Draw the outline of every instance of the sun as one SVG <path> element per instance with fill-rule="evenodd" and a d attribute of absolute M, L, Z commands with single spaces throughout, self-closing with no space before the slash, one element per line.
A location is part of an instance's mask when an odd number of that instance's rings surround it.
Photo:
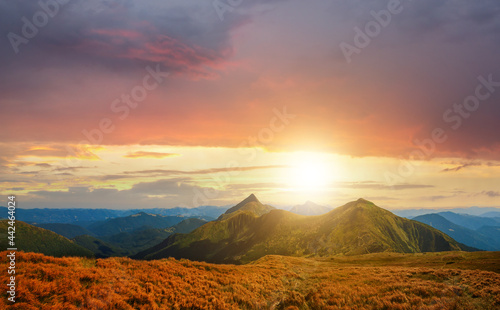
<path fill-rule="evenodd" d="M 316 191 L 325 190 L 331 183 L 335 175 L 335 169 L 333 164 L 326 155 L 321 153 L 301 152 L 296 152 L 291 159 L 290 166 L 287 172 L 287 178 L 286 182 L 292 190 L 307 191 Z"/>

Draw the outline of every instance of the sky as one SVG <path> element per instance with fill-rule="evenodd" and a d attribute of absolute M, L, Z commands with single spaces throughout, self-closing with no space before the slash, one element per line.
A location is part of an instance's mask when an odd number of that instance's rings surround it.
<path fill-rule="evenodd" d="M 0 0 L 0 195 L 16 195 L 19 208 L 141 208 L 235 204 L 253 192 L 262 202 L 278 206 L 292 206 L 309 201 L 334 207 L 362 197 L 388 209 L 500 206 L 500 5 L 499 1 L 429 0 L 320 1 L 180 0 L 159 1 L 107 0 L 70 0 L 12 1 Z"/>

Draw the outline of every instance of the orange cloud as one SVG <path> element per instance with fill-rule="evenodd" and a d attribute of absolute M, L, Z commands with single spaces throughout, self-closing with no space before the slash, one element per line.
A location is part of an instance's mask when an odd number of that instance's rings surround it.
<path fill-rule="evenodd" d="M 172 157 L 181 156 L 180 154 L 174 153 L 165 153 L 157 152 L 139 151 L 135 151 L 137 152 L 129 153 L 126 155 L 124 155 L 124 157 L 129 158 L 139 158 L 144 157 L 155 158 L 159 158 Z"/>
<path fill-rule="evenodd" d="M 77 145 L 51 144 L 53 145 L 44 145 L 28 146 L 23 150 L 19 150 L 10 156 L 11 158 L 20 157 L 50 157 L 61 158 L 72 157 L 82 159 L 93 160 L 97 160 L 101 159 L 94 153 L 97 150 L 102 150 L 103 148 L 99 146 Z"/>

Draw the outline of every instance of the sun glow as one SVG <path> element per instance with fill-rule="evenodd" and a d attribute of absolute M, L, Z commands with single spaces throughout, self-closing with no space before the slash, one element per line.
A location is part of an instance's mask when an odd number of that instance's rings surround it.
<path fill-rule="evenodd" d="M 327 155 L 319 153 L 301 152 L 297 152 L 293 157 L 290 164 L 290 168 L 287 172 L 287 180 L 286 182 L 292 190 L 309 191 L 318 191 L 327 189 L 334 179 L 337 172 L 332 161 L 327 158 Z"/>

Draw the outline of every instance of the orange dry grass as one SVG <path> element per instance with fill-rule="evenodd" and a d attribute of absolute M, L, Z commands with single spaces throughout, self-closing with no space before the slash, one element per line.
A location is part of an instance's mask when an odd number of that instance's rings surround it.
<path fill-rule="evenodd" d="M 93 259 L 77 258 L 55 258 L 37 254 L 19 252 L 17 264 L 18 299 L 14 306 L 7 299 L 5 291 L 1 292 L 0 309 L 224 309 L 500 309 L 500 275 L 493 272 L 483 271 L 406 267 L 345 267 L 309 259 L 274 256 L 268 256 L 255 263 L 243 266 L 219 265 L 183 260 L 136 261 L 126 258 Z M 2 269 L 6 270 L 6 252 L 2 252 Z M 4 284 L 7 276 L 5 271 L 0 275 Z"/>

